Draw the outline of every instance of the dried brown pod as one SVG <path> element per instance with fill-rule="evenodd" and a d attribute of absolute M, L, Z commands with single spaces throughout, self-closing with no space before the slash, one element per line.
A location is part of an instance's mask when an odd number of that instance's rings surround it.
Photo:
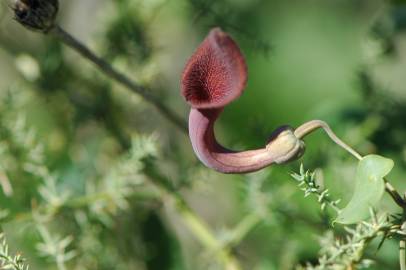
<path fill-rule="evenodd" d="M 25 27 L 35 31 L 48 32 L 54 25 L 56 17 L 58 12 L 59 6 L 58 0 L 16 0 L 13 8 L 16 20 Z"/>

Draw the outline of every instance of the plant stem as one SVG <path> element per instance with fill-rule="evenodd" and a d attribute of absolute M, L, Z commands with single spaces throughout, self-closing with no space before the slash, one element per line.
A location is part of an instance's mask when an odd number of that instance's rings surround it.
<path fill-rule="evenodd" d="M 406 208 L 406 204 L 405 200 L 401 197 L 397 190 L 384 178 L 385 185 L 385 189 L 386 191 L 392 198 L 398 206 L 404 209 Z"/>
<path fill-rule="evenodd" d="M 223 246 L 221 242 L 216 238 L 214 234 L 201 218 L 194 212 L 180 193 L 174 187 L 171 182 L 166 176 L 159 172 L 159 170 L 153 163 L 145 162 L 144 174 L 149 177 L 151 181 L 161 194 L 161 198 L 167 197 L 173 203 L 178 213 L 181 217 L 181 219 L 190 231 L 205 248 L 207 250 L 214 253 L 217 257 L 218 261 L 222 263 L 225 270 L 240 270 L 242 269 L 238 261 L 232 253 L 231 249 Z"/>
<path fill-rule="evenodd" d="M 402 238 L 399 243 L 399 256 L 400 270 L 406 270 L 406 253 L 405 255 L 406 249 L 406 238 L 405 240 L 403 235 Z M 404 231 L 405 231 L 406 226 L 406 222 L 403 222 L 402 227 L 401 225 L 401 230 Z"/>
<path fill-rule="evenodd" d="M 315 130 L 319 128 L 322 128 L 327 134 L 330 138 L 332 140 L 338 145 L 347 151 L 359 160 L 361 160 L 362 156 L 352 148 L 341 140 L 341 139 L 337 137 L 335 133 L 334 133 L 326 122 L 319 120 L 313 120 L 308 122 L 307 122 L 297 128 L 294 133 L 297 138 L 300 139 L 304 138 L 307 135 Z"/>
<path fill-rule="evenodd" d="M 182 197 L 179 196 L 172 193 L 166 193 L 173 199 L 175 199 L 176 207 L 180 216 L 181 216 L 184 223 L 200 242 L 208 251 L 215 252 L 219 260 L 223 263 L 226 270 L 238 270 L 242 269 L 235 257 L 232 254 L 231 250 L 227 247 L 222 247 L 221 243 L 213 234 L 207 226 L 191 209 L 187 204 Z"/>
<path fill-rule="evenodd" d="M 327 134 L 331 140 L 351 154 L 359 160 L 363 159 L 361 155 L 351 147 L 342 141 L 332 130 L 326 122 L 319 120 L 313 120 L 303 124 L 296 129 L 294 133 L 297 138 L 301 139 L 315 130 L 321 127 Z M 402 209 L 406 207 L 406 203 L 404 199 L 400 195 L 396 189 L 384 178 L 385 184 L 385 190 L 392 198 L 396 204 L 402 208 Z"/>
<path fill-rule="evenodd" d="M 405 251 L 406 243 L 404 239 L 401 239 L 399 243 L 399 256 L 400 270 L 406 270 L 406 262 L 405 264 L 406 258 Z M 406 223 L 403 223 L 402 226 L 403 228 L 403 225 Z"/>
<path fill-rule="evenodd" d="M 166 105 L 162 103 L 160 99 L 152 94 L 150 89 L 136 82 L 117 70 L 108 62 L 98 56 L 87 47 L 58 25 L 55 25 L 48 33 L 56 37 L 66 45 L 74 50 L 98 67 L 104 74 L 124 86 L 132 92 L 138 94 L 146 101 L 151 104 L 168 120 L 181 130 L 182 132 L 187 133 L 187 123 Z"/>
<path fill-rule="evenodd" d="M 403 236 L 402 234 L 401 239 L 399 242 L 399 256 L 400 270 L 406 270 L 406 240 L 404 234 Z M 406 208 L 404 208 L 402 218 L 403 222 L 400 228 L 400 229 L 402 232 L 406 232 Z M 404 198 L 406 198 L 406 194 L 405 193 Z"/>
<path fill-rule="evenodd" d="M 251 213 L 253 214 L 249 214 L 242 219 L 235 227 L 230 233 L 230 235 L 229 240 L 223 245 L 226 246 L 231 247 L 241 242 L 242 239 L 255 227 L 262 221 L 262 217 L 259 214 L 255 213 Z"/>
<path fill-rule="evenodd" d="M 57 265 L 58 269 L 59 270 L 66 270 L 66 266 L 65 265 L 62 257 L 58 256 L 56 260 Z"/>
<path fill-rule="evenodd" d="M 400 240 L 399 245 L 399 254 L 400 270 L 406 270 L 406 265 L 405 260 L 406 262 L 405 250 L 406 244 L 405 240 Z M 402 226 L 403 228 L 403 223 Z"/>

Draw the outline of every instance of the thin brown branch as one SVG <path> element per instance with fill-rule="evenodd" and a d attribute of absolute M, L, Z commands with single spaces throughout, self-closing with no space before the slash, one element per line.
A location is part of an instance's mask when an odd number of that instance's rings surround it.
<path fill-rule="evenodd" d="M 146 101 L 151 104 L 168 120 L 181 130 L 182 132 L 187 133 L 187 122 L 179 116 L 162 102 L 158 97 L 154 96 L 148 88 L 136 82 L 117 70 L 109 63 L 95 54 L 90 49 L 67 32 L 58 25 L 56 25 L 47 33 L 56 37 L 66 45 L 71 48 L 98 67 L 104 74 L 124 86 L 132 92 L 141 96 Z"/>
<path fill-rule="evenodd" d="M 394 187 L 385 179 L 384 178 L 385 184 L 385 188 L 386 192 L 390 195 L 396 204 L 403 209 L 405 209 L 406 207 L 406 203 L 405 201 Z"/>

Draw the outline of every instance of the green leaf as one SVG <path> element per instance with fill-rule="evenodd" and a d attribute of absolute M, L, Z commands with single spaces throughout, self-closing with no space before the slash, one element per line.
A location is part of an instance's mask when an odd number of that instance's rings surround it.
<path fill-rule="evenodd" d="M 337 222 L 343 224 L 351 224 L 359 222 L 368 217 L 370 208 L 376 206 L 380 200 L 384 192 L 385 188 L 384 178 L 392 169 L 394 165 L 393 160 L 376 155 L 367 155 L 359 163 L 357 168 L 355 189 L 351 200 L 345 208 L 341 210 L 338 216 L 334 222 Z"/>

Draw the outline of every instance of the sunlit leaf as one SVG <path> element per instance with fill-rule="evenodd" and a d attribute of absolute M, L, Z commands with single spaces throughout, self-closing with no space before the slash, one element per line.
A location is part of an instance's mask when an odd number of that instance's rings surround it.
<path fill-rule="evenodd" d="M 355 189 L 352 198 L 346 207 L 342 209 L 335 221 L 336 222 L 344 224 L 349 224 L 356 223 L 368 217 L 369 209 L 371 207 L 375 207 L 380 200 L 385 190 L 385 186 L 383 178 L 390 172 L 394 165 L 394 162 L 390 159 L 375 155 L 367 155 L 359 163 L 357 168 Z"/>

